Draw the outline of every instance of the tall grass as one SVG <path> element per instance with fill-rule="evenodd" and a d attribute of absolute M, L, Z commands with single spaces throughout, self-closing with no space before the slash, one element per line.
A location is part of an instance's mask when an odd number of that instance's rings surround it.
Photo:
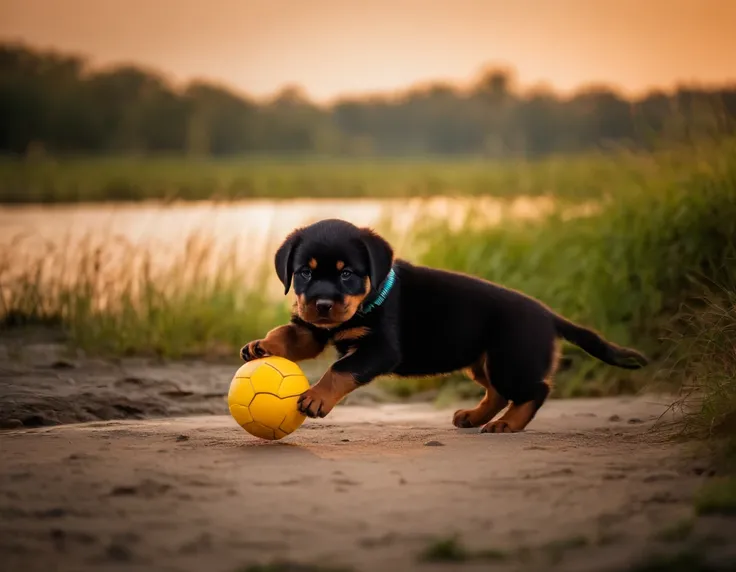
<path fill-rule="evenodd" d="M 686 434 L 704 437 L 714 444 L 716 452 L 726 460 L 731 470 L 736 469 L 736 259 L 732 259 L 725 269 L 727 283 L 718 285 L 706 284 L 703 295 L 688 302 L 672 321 L 672 341 L 675 345 L 677 358 L 672 365 L 672 370 L 679 370 L 685 378 L 680 398 L 676 404 L 684 409 L 684 429 Z"/>
<path fill-rule="evenodd" d="M 441 224 L 427 224 L 418 239 L 425 249 L 420 261 L 427 264 L 474 274 L 520 290 L 539 299 L 567 317 L 596 328 L 618 343 L 638 346 L 656 359 L 663 359 L 672 348 L 660 342 L 669 319 L 695 291 L 694 282 L 703 277 L 719 282 L 736 259 L 736 148 L 730 143 L 700 155 L 693 149 L 687 175 L 670 168 L 670 163 L 661 163 L 646 177 L 603 200 L 600 211 L 592 216 L 567 218 L 564 208 L 546 220 L 534 222 L 510 220 L 498 227 L 482 228 L 470 224 L 460 231 L 451 231 Z M 600 364 L 579 352 L 572 352 L 575 375 L 560 374 L 560 393 L 564 395 L 634 391 L 654 370 L 631 374 L 611 368 L 601 369 Z M 585 380 L 595 378 L 594 384 Z"/>
<path fill-rule="evenodd" d="M 530 196 L 551 195 L 576 199 L 596 197 L 618 190 L 648 176 L 653 161 L 646 155 L 620 155 L 614 158 L 592 154 L 587 156 L 555 158 L 532 162 L 520 161 L 492 162 L 475 159 L 358 160 L 296 159 L 201 159 L 137 157 L 52 159 L 48 158 L 0 159 L 0 203 L 44 203 L 94 201 L 135 201 L 147 199 L 173 200 L 318 197 L 336 198 L 359 197 L 393 197 L 455 195 Z M 680 170 L 684 166 L 673 160 L 671 168 Z"/>
<path fill-rule="evenodd" d="M 240 261 L 234 248 L 221 252 L 216 250 L 211 242 L 198 236 L 191 236 L 184 249 L 161 263 L 162 254 L 157 248 L 144 249 L 112 240 L 96 241 L 91 238 L 75 244 L 50 245 L 20 263 L 14 254 L 22 245 L 6 250 L 0 259 L 0 326 L 7 328 L 26 325 L 58 325 L 65 331 L 71 345 L 102 355 L 123 355 L 138 354 L 177 357 L 189 355 L 238 355 L 233 351 L 246 341 L 259 337 L 274 324 L 288 317 L 287 307 L 266 298 L 266 268 L 250 269 Z"/>

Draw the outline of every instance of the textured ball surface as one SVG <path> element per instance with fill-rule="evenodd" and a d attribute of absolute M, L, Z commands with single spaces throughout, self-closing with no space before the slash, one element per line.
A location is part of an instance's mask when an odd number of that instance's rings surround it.
<path fill-rule="evenodd" d="M 298 397 L 311 386 L 298 365 L 291 361 L 280 357 L 267 357 L 248 362 L 239 368 L 231 382 L 228 394 L 228 404 L 231 415 L 245 430 L 254 436 L 269 440 L 278 440 L 298 429 L 306 417 L 296 409 Z"/>

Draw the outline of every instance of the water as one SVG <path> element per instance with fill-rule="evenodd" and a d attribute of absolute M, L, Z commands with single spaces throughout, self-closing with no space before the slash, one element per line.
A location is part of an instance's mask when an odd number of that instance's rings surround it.
<path fill-rule="evenodd" d="M 346 200 L 314 199 L 277 201 L 259 200 L 230 203 L 195 202 L 172 205 L 141 203 L 0 207 L 0 246 L 4 248 L 14 242 L 30 240 L 50 244 L 75 244 L 83 239 L 120 240 L 132 245 L 154 248 L 174 249 L 192 235 L 207 236 L 220 246 L 242 244 L 257 257 L 264 254 L 262 250 L 273 245 L 295 227 L 325 218 L 342 218 L 358 225 L 381 225 L 382 221 L 390 220 L 389 233 L 399 237 L 421 218 L 441 218 L 456 227 L 464 222 L 469 213 L 479 214 L 486 224 L 498 224 L 505 216 L 533 218 L 549 211 L 554 203 L 548 198 L 517 198 L 510 202 L 491 198 L 456 198 L 437 197 L 429 199 L 362 199 Z"/>
<path fill-rule="evenodd" d="M 459 198 L 436 197 L 429 199 L 262 200 L 222 203 L 204 201 L 169 205 L 155 203 L 95 204 L 52 206 L 24 206 L 0 207 L 0 252 L 2 256 L 2 269 L 6 277 L 44 259 L 49 267 L 77 268 L 75 258 L 95 253 L 104 259 L 104 266 L 112 275 L 119 274 L 122 264 L 134 268 L 142 253 L 152 265 L 161 269 L 192 252 L 191 240 L 196 239 L 200 245 L 206 244 L 210 268 L 217 265 L 219 253 L 235 253 L 239 264 L 257 266 L 270 261 L 280 241 L 295 227 L 326 218 L 342 218 L 360 226 L 373 226 L 386 233 L 400 256 L 411 258 L 411 230 L 416 223 L 426 219 L 441 219 L 454 228 L 466 224 L 468 215 L 474 215 L 475 224 L 501 224 L 509 218 L 536 218 L 553 209 L 555 203 L 549 198 L 517 198 L 509 202 L 489 197 Z"/>

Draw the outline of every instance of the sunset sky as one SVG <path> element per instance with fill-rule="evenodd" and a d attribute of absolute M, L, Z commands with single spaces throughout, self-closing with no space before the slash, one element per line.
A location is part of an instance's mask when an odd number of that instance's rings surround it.
<path fill-rule="evenodd" d="M 257 96 L 270 95 L 286 83 L 300 83 L 311 97 L 325 101 L 339 94 L 391 90 L 434 79 L 466 83 L 487 63 L 515 67 L 522 87 L 543 83 L 565 92 L 592 82 L 612 84 L 632 93 L 654 86 L 670 87 L 679 80 L 718 83 L 736 78 L 736 0 L 205 0 L 0 0 L 0 39 L 21 40 L 35 46 L 67 50 L 89 55 L 94 64 L 133 62 L 165 72 L 176 81 L 205 77 Z"/>

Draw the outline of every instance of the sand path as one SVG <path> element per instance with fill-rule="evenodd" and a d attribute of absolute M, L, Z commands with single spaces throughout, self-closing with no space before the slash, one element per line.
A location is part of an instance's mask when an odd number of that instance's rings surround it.
<path fill-rule="evenodd" d="M 692 514 L 692 495 L 708 471 L 684 446 L 664 442 L 649 429 L 663 410 L 663 398 L 553 400 L 546 405 L 528 431 L 520 434 L 484 435 L 450 426 L 451 409 L 439 411 L 428 405 L 342 406 L 324 420 L 308 420 L 301 429 L 280 443 L 263 442 L 249 436 L 227 416 L 200 416 L 154 420 L 121 420 L 0 432 L 0 556 L 4 570 L 109 570 L 234 571 L 277 560 L 301 563 L 292 570 L 320 570 L 327 566 L 358 570 L 623 570 L 651 552 L 674 550 L 677 546 L 656 539 L 663 531 Z M 493 553 L 463 562 L 422 562 L 421 552 L 454 535 L 470 551 L 500 551 L 505 558 L 496 560 Z M 713 520 L 698 523 L 699 533 L 732 535 L 733 528 Z"/>

